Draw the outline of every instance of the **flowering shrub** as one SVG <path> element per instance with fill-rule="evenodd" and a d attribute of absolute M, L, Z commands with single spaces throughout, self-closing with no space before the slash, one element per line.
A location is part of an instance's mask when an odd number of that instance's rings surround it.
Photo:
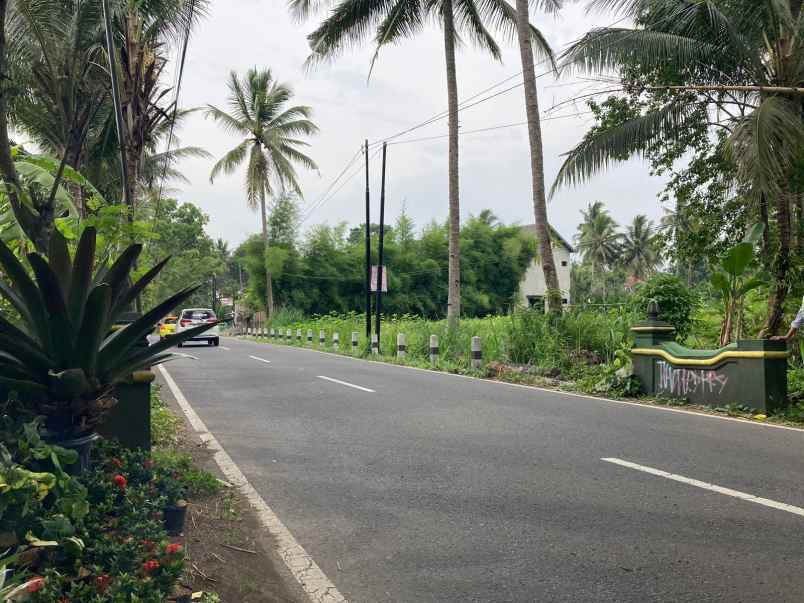
<path fill-rule="evenodd" d="M 161 511 L 167 500 L 160 490 L 156 475 L 165 471 L 145 453 L 118 450 L 108 443 L 97 446 L 95 469 L 78 477 L 70 477 L 61 468 L 62 462 L 74 461 L 68 452 L 46 445 L 39 439 L 36 424 L 29 424 L 13 437 L 1 434 L 10 447 L 0 446 L 0 564 L 11 568 L 0 598 L 43 603 L 130 601 L 161 603 L 171 595 L 182 571 L 184 555 L 181 545 L 170 542 L 162 524 Z"/>

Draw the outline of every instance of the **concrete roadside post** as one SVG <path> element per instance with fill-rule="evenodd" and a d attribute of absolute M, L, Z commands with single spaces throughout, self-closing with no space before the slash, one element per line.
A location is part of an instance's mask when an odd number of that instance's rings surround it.
<path fill-rule="evenodd" d="M 337 352 L 339 348 L 339 334 L 340 333 L 336 332 L 332 334 L 332 343 L 333 349 L 336 353 Z"/>
<path fill-rule="evenodd" d="M 405 357 L 406 353 L 406 339 L 404 333 L 397 333 L 397 357 L 401 359 Z"/>
<path fill-rule="evenodd" d="M 308 347 L 312 347 L 313 333 L 312 329 L 308 329 L 307 332 L 307 345 Z"/>
<path fill-rule="evenodd" d="M 436 366 L 438 364 L 439 348 L 438 336 L 434 334 L 430 336 L 429 350 L 430 360 L 432 366 Z"/>
<path fill-rule="evenodd" d="M 358 347 L 358 343 L 359 333 L 357 332 L 352 332 L 351 337 L 351 347 L 352 353 L 353 355 L 357 355 Z"/>
<path fill-rule="evenodd" d="M 372 333 L 371 338 L 371 351 L 373 355 L 378 355 L 379 353 L 379 348 L 378 339 L 376 333 Z"/>
<path fill-rule="evenodd" d="M 286 339 L 288 344 L 291 344 L 292 342 L 292 331 L 291 329 L 287 329 L 286 334 Z"/>
<path fill-rule="evenodd" d="M 302 341 L 302 331 L 301 329 L 297 329 L 296 331 L 296 335 L 297 343 L 300 345 Z"/>
<path fill-rule="evenodd" d="M 319 330 L 319 345 L 320 349 L 325 347 L 325 331 L 323 330 Z"/>
<path fill-rule="evenodd" d="M 270 330 L 270 339 L 273 340 L 275 339 L 275 328 L 272 327 Z"/>
<path fill-rule="evenodd" d="M 473 369 L 480 369 L 482 362 L 481 339 L 477 336 L 473 336 L 471 342 L 471 365 Z"/>

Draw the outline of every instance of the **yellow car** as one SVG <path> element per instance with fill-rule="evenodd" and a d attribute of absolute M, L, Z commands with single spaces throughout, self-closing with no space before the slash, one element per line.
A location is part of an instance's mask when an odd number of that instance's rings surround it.
<path fill-rule="evenodd" d="M 159 328 L 159 333 L 160 339 L 175 333 L 176 329 L 177 317 L 175 316 L 168 316 L 160 323 Z"/>

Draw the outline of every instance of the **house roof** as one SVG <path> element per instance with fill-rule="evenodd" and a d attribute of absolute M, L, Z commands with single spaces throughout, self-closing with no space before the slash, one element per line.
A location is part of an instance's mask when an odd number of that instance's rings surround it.
<path fill-rule="evenodd" d="M 552 238 L 554 243 L 558 242 L 562 245 L 571 253 L 575 253 L 576 251 L 574 247 L 569 243 L 567 241 L 556 229 L 551 226 L 549 226 Z M 536 237 L 537 233 L 536 226 L 535 224 L 530 224 L 524 225 L 521 228 L 529 232 Z"/>

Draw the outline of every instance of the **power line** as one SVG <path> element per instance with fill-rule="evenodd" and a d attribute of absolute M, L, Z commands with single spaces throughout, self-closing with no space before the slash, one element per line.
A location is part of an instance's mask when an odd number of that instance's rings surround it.
<path fill-rule="evenodd" d="M 518 126 L 527 125 L 527 121 L 505 124 L 464 131 L 459 131 L 459 136 L 496 130 L 514 127 Z M 438 135 L 400 141 L 389 143 L 389 146 L 394 145 L 398 145 L 419 142 L 447 138 L 449 134 L 443 135 Z M 539 120 L 542 122 L 560 119 L 573 118 L 592 113 L 592 111 L 585 111 L 567 115 L 544 117 Z"/>
<path fill-rule="evenodd" d="M 343 176 L 359 156 L 362 150 L 362 145 L 351 158 L 346 163 L 338 175 L 329 185 L 315 202 L 311 203 L 307 208 L 303 209 L 301 213 L 306 213 L 312 209 L 315 206 L 321 202 Z"/>
<path fill-rule="evenodd" d="M 330 200 L 348 183 L 358 174 L 362 172 L 363 167 L 359 166 L 357 170 L 353 172 L 349 177 L 342 181 L 340 185 L 327 196 L 323 197 L 306 211 L 304 216 L 298 221 L 297 226 L 301 226 L 304 222 L 310 218 L 312 214 Z M 370 158 L 371 159 L 375 158 L 381 150 L 381 148 L 377 148 Z M 353 159 L 350 163 L 354 163 L 354 157 Z"/>
<path fill-rule="evenodd" d="M 442 119 L 448 116 L 448 110 L 444 110 L 415 125 L 383 139 L 378 140 L 370 144 L 371 147 L 376 146 L 420 128 Z M 468 102 L 523 74 L 521 70 L 520 72 L 505 78 L 494 84 L 459 102 L 459 111 L 461 110 L 461 106 Z M 507 92 L 524 84 L 520 83 L 502 92 Z M 541 74 L 538 78 L 545 74 Z"/>

